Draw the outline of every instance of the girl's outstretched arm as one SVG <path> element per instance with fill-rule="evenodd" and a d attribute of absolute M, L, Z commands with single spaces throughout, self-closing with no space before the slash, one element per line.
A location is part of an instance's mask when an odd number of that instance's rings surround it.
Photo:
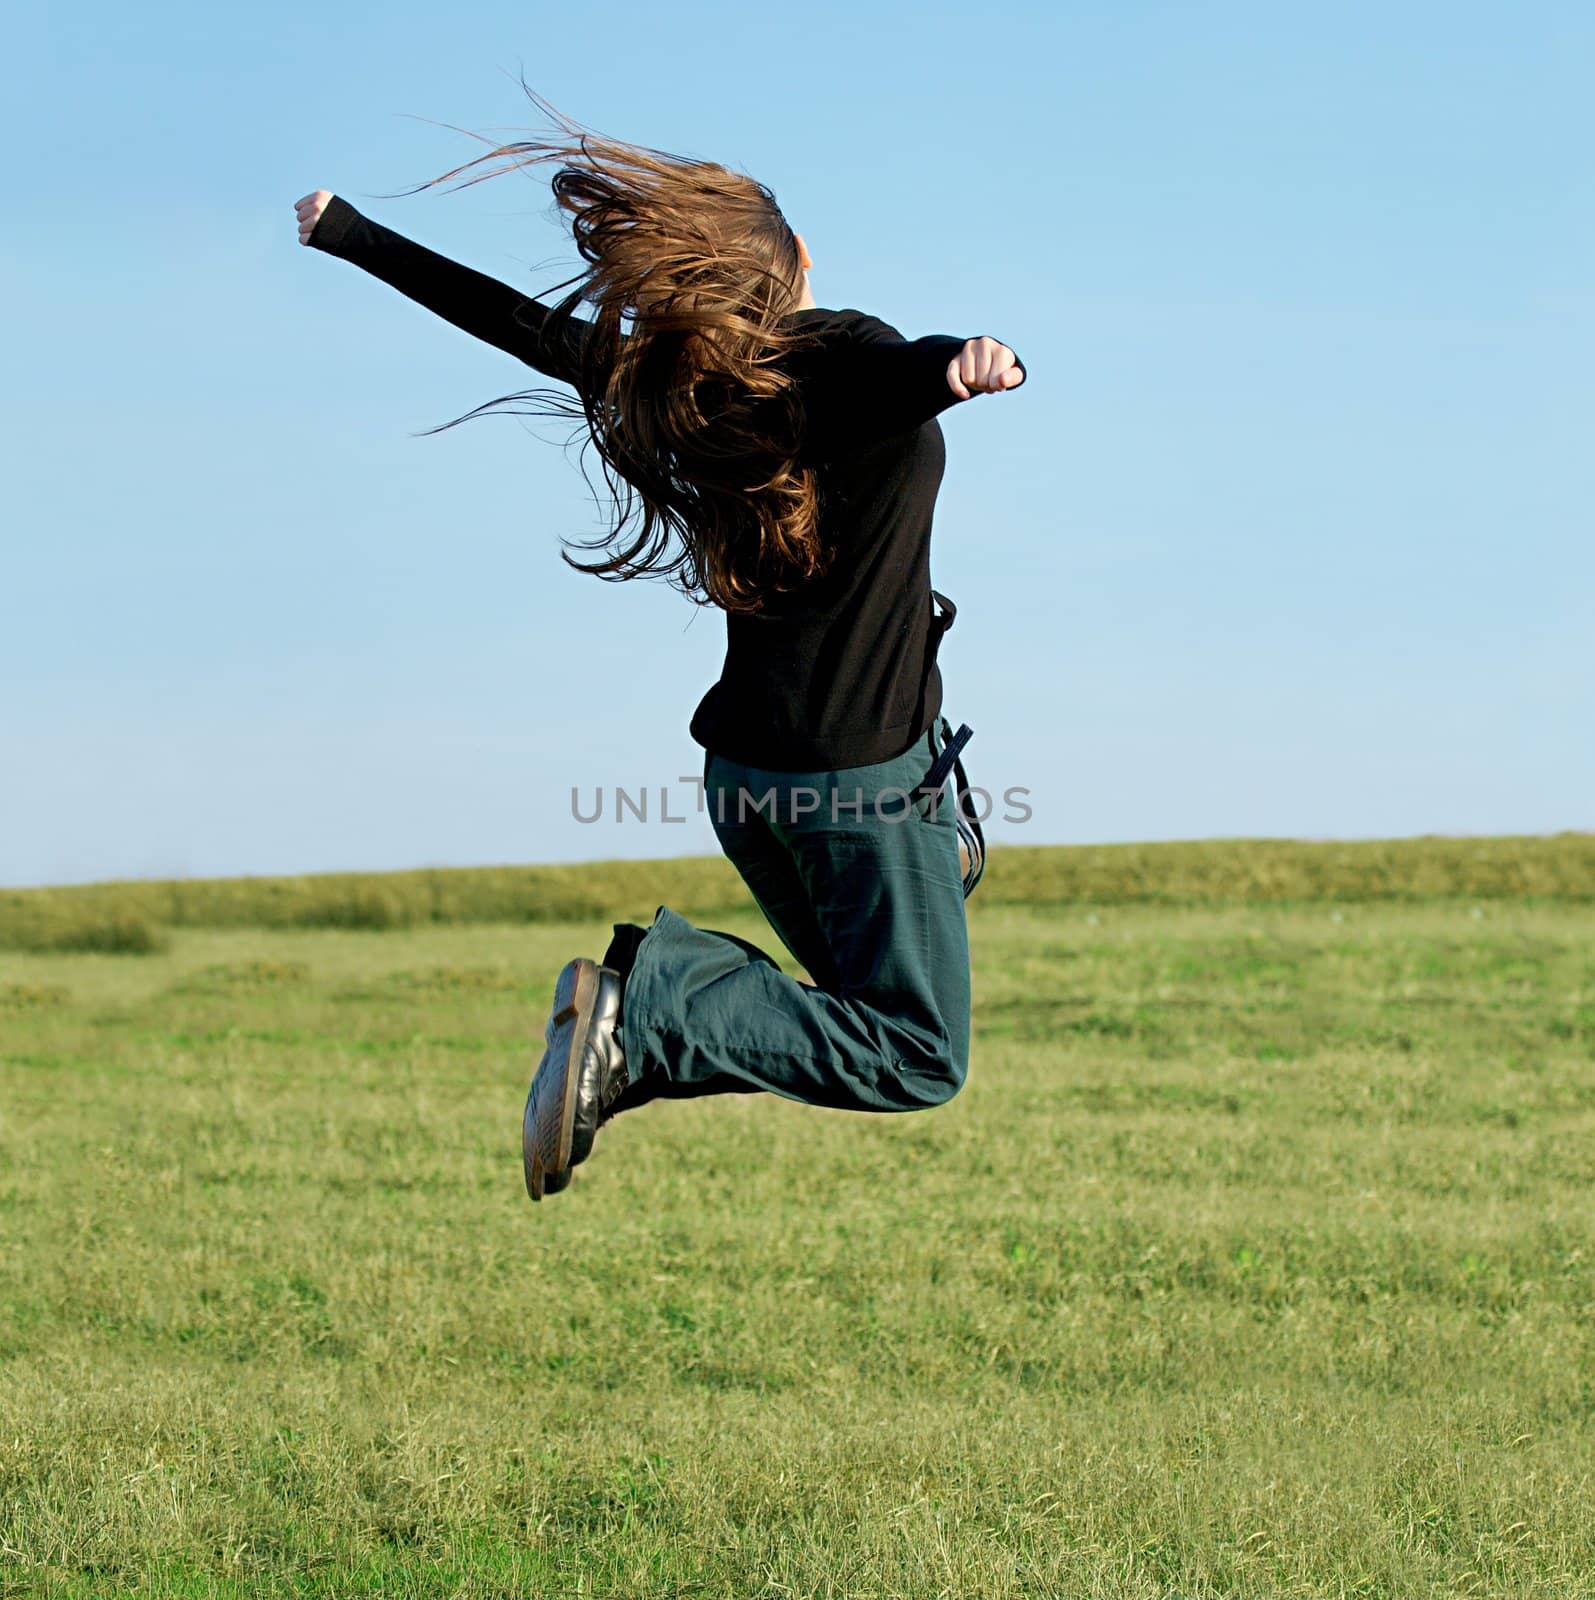
<path fill-rule="evenodd" d="M 352 262 L 464 331 L 513 356 L 546 375 L 576 386 L 583 342 L 591 323 L 579 317 L 562 318 L 541 302 L 492 277 L 451 260 L 366 217 L 337 194 L 318 190 L 296 203 L 301 225 L 301 243 Z"/>
<path fill-rule="evenodd" d="M 985 393 L 1000 393 L 1022 385 L 1028 373 L 1012 349 L 987 336 L 973 338 L 935 334 L 910 340 L 880 318 L 851 309 L 846 337 L 829 345 L 819 358 L 809 360 L 805 388 L 813 427 L 840 448 L 856 448 L 888 436 L 913 429 L 959 403 Z"/>

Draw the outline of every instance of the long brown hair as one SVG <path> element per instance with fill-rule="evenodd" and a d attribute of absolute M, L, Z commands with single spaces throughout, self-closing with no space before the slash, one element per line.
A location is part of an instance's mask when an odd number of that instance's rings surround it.
<path fill-rule="evenodd" d="M 418 187 L 426 188 L 499 156 L 507 163 L 468 182 L 543 163 L 560 163 L 551 180 L 556 208 L 566 214 L 586 269 L 556 287 L 577 286 L 551 309 L 556 319 L 573 315 L 584 300 L 593 308 L 576 401 L 560 391 L 528 390 L 479 406 L 456 422 L 511 401 L 530 400 L 541 413 L 581 419 L 598 453 L 612 501 L 613 525 L 599 538 L 561 543 L 604 554 L 588 562 L 560 552 L 568 564 L 608 580 L 660 576 L 699 603 L 755 612 L 770 592 L 788 590 L 824 572 L 830 556 L 819 535 L 819 485 L 813 468 L 798 461 L 803 422 L 799 392 L 780 358 L 814 338 L 783 318 L 797 306 L 802 286 L 801 256 L 795 236 L 769 187 L 736 170 L 599 135 L 566 118 L 522 82 L 521 87 L 561 130 L 557 135 L 505 144 Z"/>

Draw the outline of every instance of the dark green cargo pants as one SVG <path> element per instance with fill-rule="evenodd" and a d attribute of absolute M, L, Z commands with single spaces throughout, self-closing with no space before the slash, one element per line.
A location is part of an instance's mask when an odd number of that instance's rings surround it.
<path fill-rule="evenodd" d="M 663 905 L 637 945 L 622 1004 L 622 1041 L 629 1068 L 643 1080 L 626 1093 L 616 1110 L 653 1098 L 767 1090 L 811 1104 L 868 1111 L 906 1111 L 945 1103 L 966 1079 L 970 1033 L 970 965 L 957 835 L 950 798 L 913 797 L 945 737 L 940 719 L 906 753 L 881 763 L 827 772 L 761 770 L 711 753 L 704 762 L 704 799 L 720 843 L 786 947 L 814 981 L 789 978 L 759 947 L 731 935 L 696 927 Z"/>

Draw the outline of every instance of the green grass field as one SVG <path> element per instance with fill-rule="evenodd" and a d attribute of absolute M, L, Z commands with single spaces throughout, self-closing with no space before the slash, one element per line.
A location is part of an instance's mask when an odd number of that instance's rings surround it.
<path fill-rule="evenodd" d="M 1439 874 L 1417 844 L 1322 898 L 1247 902 L 1230 891 L 1279 881 L 1236 846 L 1230 878 L 1129 875 L 1126 893 L 1080 893 L 1076 867 L 994 867 L 970 908 L 977 1010 L 969 1087 L 941 1111 L 872 1119 L 751 1096 L 649 1106 L 610 1126 L 569 1190 L 533 1207 L 521 1188 L 518 1117 L 555 970 L 569 955 L 602 951 L 608 916 L 488 899 L 471 915 L 315 916 L 184 913 L 133 888 L 11 897 L 0 948 L 0 1594 L 766 1597 L 1595 1597 L 1595 912 L 1587 835 L 1536 855 L 1535 876 Z M 669 864 L 673 905 L 727 901 L 717 864 Z M 778 947 L 746 905 L 698 919 Z M 370 880 L 359 904 L 405 906 L 408 880 Z M 49 930 L 141 925 L 148 939 L 64 939 Z M 646 868 L 628 867 L 617 916 L 647 897 Z"/>

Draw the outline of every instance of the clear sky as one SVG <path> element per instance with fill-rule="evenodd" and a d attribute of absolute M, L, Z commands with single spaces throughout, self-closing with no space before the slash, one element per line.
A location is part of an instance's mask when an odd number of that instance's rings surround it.
<path fill-rule="evenodd" d="M 944 415 L 949 461 L 933 542 L 933 579 L 961 608 L 942 653 L 950 718 L 972 723 L 971 781 L 1028 790 L 1029 820 L 988 825 L 993 842 L 1524 832 L 1595 826 L 1595 359 L 1595 8 L 1579 3 L 870 4 L 378 5 L 24 4 L 8 31 L 4 438 L 5 532 L 0 545 L 0 883 L 650 856 L 714 851 L 707 819 L 657 822 L 657 789 L 682 813 L 702 761 L 686 720 L 719 667 L 724 625 L 660 584 L 606 585 L 562 566 L 557 540 L 601 525 L 560 425 L 496 415 L 413 436 L 540 379 L 345 263 L 299 246 L 292 202 L 320 186 L 435 249 L 538 293 L 576 268 L 541 170 L 385 200 L 539 124 L 518 79 L 598 130 L 740 167 L 768 182 L 812 250 L 818 303 L 866 308 L 907 332 L 992 333 L 1022 354 L 1027 386 Z M 616 787 L 655 791 L 650 823 L 612 820 Z M 609 821 L 577 822 L 571 790 L 608 797 Z"/>

